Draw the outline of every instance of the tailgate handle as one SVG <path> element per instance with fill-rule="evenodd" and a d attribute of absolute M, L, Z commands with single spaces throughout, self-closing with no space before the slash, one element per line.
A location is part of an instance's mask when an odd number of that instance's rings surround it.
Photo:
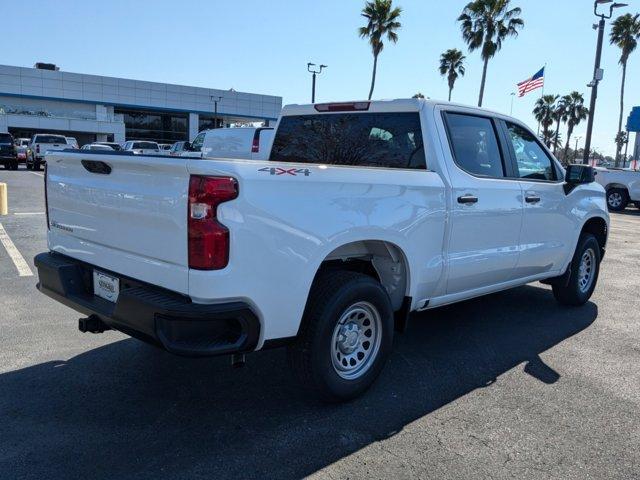
<path fill-rule="evenodd" d="M 105 174 L 107 175 L 111 173 L 112 168 L 106 163 L 102 161 L 86 160 L 82 160 L 81 162 L 84 168 L 88 171 L 92 173 L 99 174 Z"/>

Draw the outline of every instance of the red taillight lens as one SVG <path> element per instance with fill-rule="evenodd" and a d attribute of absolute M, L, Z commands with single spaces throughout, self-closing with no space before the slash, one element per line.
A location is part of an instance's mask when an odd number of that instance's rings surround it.
<path fill-rule="evenodd" d="M 44 168 L 44 186 L 45 206 L 45 210 L 47 226 L 48 230 L 50 230 L 49 212 L 48 207 L 48 195 L 47 188 L 48 170 L 47 163 L 45 163 Z"/>
<path fill-rule="evenodd" d="M 210 270 L 221 269 L 227 266 L 229 258 L 229 230 L 217 220 L 217 207 L 222 203 L 237 198 L 238 194 L 238 186 L 235 178 L 223 177 L 191 176 L 189 186 L 188 231 L 189 268 L 203 270 Z"/>
<path fill-rule="evenodd" d="M 259 143 L 260 129 L 255 131 L 253 139 L 251 152 L 254 153 L 258 153 L 259 151 Z"/>

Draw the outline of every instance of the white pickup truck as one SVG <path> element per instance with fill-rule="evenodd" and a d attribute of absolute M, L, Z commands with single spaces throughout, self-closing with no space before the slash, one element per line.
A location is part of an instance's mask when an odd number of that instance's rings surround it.
<path fill-rule="evenodd" d="M 158 158 L 98 152 L 64 152 L 47 154 L 46 189 L 49 251 L 36 256 L 40 291 L 88 316 L 80 320 L 81 331 L 100 332 L 111 327 L 179 354 L 195 356 L 230 354 L 237 360 L 246 352 L 287 345 L 291 366 L 304 384 L 326 401 L 340 401 L 360 395 L 378 376 L 390 352 L 394 329 L 404 329 L 409 312 L 425 310 L 541 280 L 551 284 L 555 297 L 561 304 L 584 305 L 595 288 L 607 238 L 609 220 L 603 188 L 593 181 L 592 167 L 571 165 L 566 172 L 530 130 L 518 120 L 484 110 L 433 101 L 401 100 L 288 106 L 281 112 L 269 160 L 203 160 L 176 157 Z"/>
<path fill-rule="evenodd" d="M 610 211 L 621 211 L 625 210 L 629 203 L 633 202 L 636 207 L 640 208 L 640 171 L 628 169 L 616 169 L 596 168 L 596 181 L 602 185 L 606 192 L 607 205 Z"/>

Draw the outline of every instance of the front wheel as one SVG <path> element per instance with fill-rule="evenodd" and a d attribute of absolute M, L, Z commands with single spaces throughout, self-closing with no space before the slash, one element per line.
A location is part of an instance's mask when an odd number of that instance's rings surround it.
<path fill-rule="evenodd" d="M 617 188 L 611 188 L 606 192 L 607 206 L 610 211 L 622 211 L 626 209 L 629 200 L 627 192 L 623 189 Z"/>
<path fill-rule="evenodd" d="M 566 284 L 553 284 L 553 293 L 557 301 L 564 305 L 578 306 L 586 303 L 591 296 L 595 288 L 597 282 L 601 257 L 599 244 L 594 236 L 590 234 L 583 234 L 580 238 L 570 266 L 570 274 Z"/>
<path fill-rule="evenodd" d="M 291 367 L 303 385 L 324 401 L 335 402 L 350 400 L 360 395 L 373 383 L 380 373 L 391 350 L 393 337 L 393 313 L 389 297 L 383 286 L 370 276 L 350 271 L 322 272 L 313 284 L 303 318 L 299 334 L 295 343 L 289 347 L 288 356 Z"/>

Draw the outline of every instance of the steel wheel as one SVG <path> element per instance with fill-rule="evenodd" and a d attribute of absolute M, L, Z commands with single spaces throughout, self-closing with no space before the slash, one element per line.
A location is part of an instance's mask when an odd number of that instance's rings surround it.
<path fill-rule="evenodd" d="M 578 274 L 578 286 L 581 292 L 587 292 L 590 288 L 594 278 L 595 258 L 595 252 L 590 248 L 583 253 L 580 264 Z"/>
<path fill-rule="evenodd" d="M 382 326 L 380 313 L 373 305 L 367 302 L 359 302 L 350 306 L 341 316 L 334 329 L 332 337 L 331 350 L 332 365 L 339 376 L 348 380 L 357 379 L 366 373 L 374 362 L 380 347 Z"/>

